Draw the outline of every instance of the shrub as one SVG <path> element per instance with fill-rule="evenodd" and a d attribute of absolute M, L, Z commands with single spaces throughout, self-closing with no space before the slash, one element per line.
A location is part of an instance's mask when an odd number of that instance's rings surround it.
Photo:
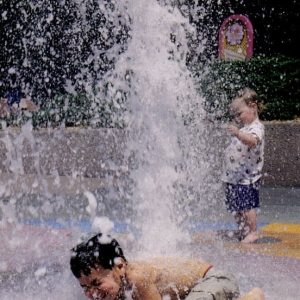
<path fill-rule="evenodd" d="M 235 91 L 246 86 L 255 90 L 264 102 L 265 106 L 260 116 L 261 120 L 291 120 L 300 117 L 300 103 L 299 105 L 300 91 L 299 87 L 300 81 L 300 60 L 282 56 L 268 58 L 264 57 L 257 57 L 253 58 L 248 61 L 220 61 L 214 62 L 204 67 L 204 70 L 198 70 L 194 72 L 199 92 L 205 99 L 204 108 L 208 114 L 208 118 L 220 120 L 228 118 L 228 105 Z"/>
<path fill-rule="evenodd" d="M 16 114 L 11 113 L 9 117 L 2 117 L 1 128 L 4 121 L 7 126 L 21 127 L 24 124 L 30 119 L 34 129 L 43 128 L 73 127 L 80 126 L 89 126 L 95 128 L 103 127 L 104 128 L 124 128 L 126 125 L 124 115 L 127 108 L 127 94 L 123 91 L 119 90 L 115 90 L 112 84 L 108 83 L 100 90 L 88 94 L 86 93 L 78 93 L 74 94 L 68 93 L 56 95 L 51 101 L 41 101 L 41 105 L 37 111 L 31 112 L 24 110 Z"/>
<path fill-rule="evenodd" d="M 130 19 L 122 1 L 74 0 L 55 1 L 51 0 L 36 1 L 28 0 L 1 0 L 0 4 L 1 8 L 0 29 L 0 40 L 1 44 L 0 59 L 0 97 L 4 97 L 10 88 L 17 88 L 31 97 L 36 104 L 47 101 L 52 101 L 57 94 L 63 94 L 67 92 L 66 87 L 68 80 L 76 92 L 85 92 L 86 85 L 95 86 L 100 82 L 108 71 L 113 70 L 119 55 L 126 50 L 130 27 Z"/>

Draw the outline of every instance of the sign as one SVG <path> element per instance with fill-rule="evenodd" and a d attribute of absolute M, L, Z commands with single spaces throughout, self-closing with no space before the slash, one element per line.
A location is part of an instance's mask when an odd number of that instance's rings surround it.
<path fill-rule="evenodd" d="M 219 33 L 219 59 L 230 60 L 249 60 L 253 53 L 253 28 L 251 23 L 247 17 L 240 15 L 232 15 L 225 19 L 221 26 Z"/>

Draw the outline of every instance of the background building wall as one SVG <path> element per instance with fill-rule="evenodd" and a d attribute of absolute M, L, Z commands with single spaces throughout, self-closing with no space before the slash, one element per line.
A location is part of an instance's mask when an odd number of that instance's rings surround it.
<path fill-rule="evenodd" d="M 66 129 L 62 130 L 48 130 L 33 132 L 23 132 L 21 135 L 19 131 L 0 132 L 0 172 L 19 175 L 26 174 L 56 175 L 77 177 L 100 178 L 112 177 L 117 180 L 125 177 L 130 169 L 130 164 L 134 162 L 134 153 L 130 153 L 126 146 L 126 131 L 115 129 Z M 263 186 L 270 187 L 300 187 L 300 173 L 299 169 L 300 147 L 300 122 L 264 122 L 266 130 L 265 158 L 264 175 L 262 181 Z M 208 124 L 207 134 L 210 138 L 214 160 L 210 162 L 213 175 L 217 183 L 226 141 L 225 129 Z"/>

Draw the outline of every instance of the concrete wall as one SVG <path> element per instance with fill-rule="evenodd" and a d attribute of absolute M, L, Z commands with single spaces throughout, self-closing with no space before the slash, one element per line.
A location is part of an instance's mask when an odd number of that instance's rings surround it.
<path fill-rule="evenodd" d="M 300 122 L 265 122 L 266 135 L 265 156 L 265 163 L 264 170 L 265 174 L 263 181 L 264 186 L 285 186 L 300 187 Z"/>
<path fill-rule="evenodd" d="M 19 131 L 13 130 L 0 134 L 0 160 L 1 158 L 0 172 L 6 172 L 30 174 L 40 173 L 44 175 L 56 175 L 78 177 L 103 178 L 115 173 L 119 174 L 120 170 L 124 170 L 125 136 L 124 131 L 113 129 L 88 130 L 87 129 L 74 129 L 52 130 L 44 130 L 33 132 L 27 132 L 23 130 L 21 135 Z"/>
<path fill-rule="evenodd" d="M 36 174 L 70 176 L 74 177 L 105 178 L 109 176 L 121 179 L 127 174 L 130 162 L 134 160 L 126 147 L 126 131 L 114 129 L 99 129 L 95 130 L 79 129 L 49 130 L 42 130 L 34 133 L 30 129 L 22 128 L 22 135 L 16 129 L 0 133 L 0 172 L 15 174 Z M 287 186 L 300 187 L 299 159 L 300 155 L 300 122 L 266 122 L 266 138 L 265 161 L 263 185 L 269 187 L 282 187 Z M 215 159 L 213 169 L 220 169 L 224 139 L 220 139 L 218 147 L 214 146 Z M 215 134 L 221 129 L 212 128 Z"/>

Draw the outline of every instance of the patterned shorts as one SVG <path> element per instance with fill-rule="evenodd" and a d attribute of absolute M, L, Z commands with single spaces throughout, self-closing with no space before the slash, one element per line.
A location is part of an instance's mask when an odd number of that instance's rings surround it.
<path fill-rule="evenodd" d="M 21 91 L 16 89 L 13 89 L 8 91 L 7 96 L 8 103 L 11 107 L 13 104 L 17 104 L 17 106 L 19 106 L 21 98 Z"/>
<path fill-rule="evenodd" d="M 233 275 L 227 272 L 225 272 L 216 268 L 212 267 L 206 274 L 204 278 L 198 280 L 193 288 L 189 294 L 184 300 L 220 300 L 229 299 L 233 300 L 238 299 L 240 294 L 238 285 L 237 281 Z"/>
<path fill-rule="evenodd" d="M 260 182 L 259 180 L 254 183 L 249 185 L 246 185 L 226 183 L 224 184 L 225 188 L 226 202 L 225 202 L 228 211 L 233 212 L 248 210 L 260 207 L 259 200 L 259 192 Z"/>

